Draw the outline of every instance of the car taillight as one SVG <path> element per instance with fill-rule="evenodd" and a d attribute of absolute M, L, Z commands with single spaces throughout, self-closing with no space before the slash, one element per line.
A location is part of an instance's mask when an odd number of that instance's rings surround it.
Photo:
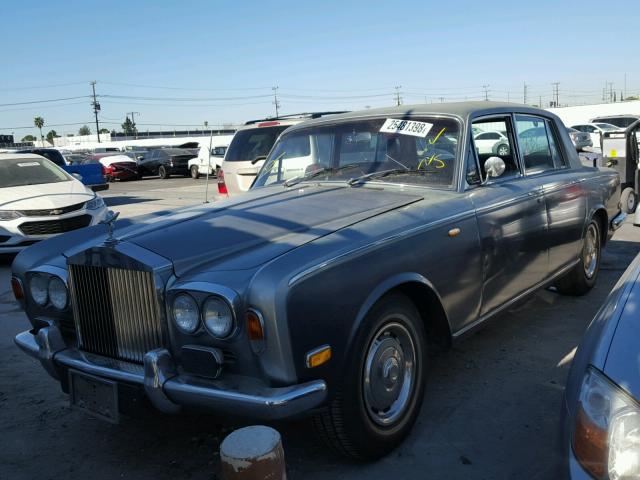
<path fill-rule="evenodd" d="M 105 176 L 113 173 L 113 167 L 111 166 L 103 166 L 102 168 L 102 172 L 103 176 Z"/>
<path fill-rule="evenodd" d="M 228 195 L 228 192 L 226 184 L 224 178 L 224 173 L 222 169 L 219 169 L 217 173 L 217 180 L 218 190 L 219 194 L 224 195 Z"/>

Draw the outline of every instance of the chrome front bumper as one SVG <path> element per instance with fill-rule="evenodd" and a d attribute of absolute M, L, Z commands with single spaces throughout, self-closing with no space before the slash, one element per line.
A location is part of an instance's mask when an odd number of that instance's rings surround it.
<path fill-rule="evenodd" d="M 144 357 L 144 365 L 128 363 L 68 348 L 56 326 L 49 326 L 40 329 L 35 335 L 29 330 L 15 336 L 15 343 L 26 353 L 39 360 L 50 375 L 59 380 L 65 369 L 71 369 L 114 381 L 142 386 L 151 403 L 159 410 L 168 413 L 177 413 L 183 406 L 208 409 L 216 413 L 230 414 L 254 419 L 273 420 L 294 417 L 318 406 L 327 398 L 327 387 L 325 381 L 319 380 L 287 387 L 269 388 L 256 380 L 238 376 L 230 376 L 214 380 L 187 375 L 178 374 L 169 351 L 165 349 L 159 349 L 148 352 Z"/>

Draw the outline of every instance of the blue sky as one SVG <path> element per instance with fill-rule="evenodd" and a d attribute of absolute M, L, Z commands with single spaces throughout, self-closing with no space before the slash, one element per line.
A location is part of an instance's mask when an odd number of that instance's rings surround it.
<path fill-rule="evenodd" d="M 15 128 L 32 125 L 35 114 L 45 117 L 45 131 L 76 133 L 80 125 L 54 126 L 50 125 L 86 123 L 94 130 L 88 98 L 73 98 L 91 94 L 89 80 L 96 80 L 102 108 L 100 117 L 107 128 L 119 128 L 127 112 L 136 111 L 139 130 L 190 124 L 238 122 L 274 114 L 271 86 L 278 85 L 282 113 L 316 110 L 357 109 L 393 104 L 396 85 L 405 103 L 483 98 L 483 85 L 487 85 L 489 99 L 522 101 L 524 81 L 528 86 L 530 104 L 551 101 L 552 82 L 560 82 L 560 103 L 577 103 L 600 100 L 605 82 L 612 82 L 618 96 L 623 88 L 626 72 L 628 94 L 640 94 L 640 52 L 638 38 L 638 7 L 635 1 L 477 1 L 438 2 L 430 1 L 235 1 L 66 1 L 11 2 L 4 5 L 0 41 L 4 48 L 0 79 L 0 133 L 15 133 L 16 138 L 35 131 Z M 62 98 L 71 100 L 32 104 L 24 102 Z"/>

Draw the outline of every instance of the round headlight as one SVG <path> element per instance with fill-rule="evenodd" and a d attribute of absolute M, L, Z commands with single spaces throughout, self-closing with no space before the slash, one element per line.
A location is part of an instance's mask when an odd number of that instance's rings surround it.
<path fill-rule="evenodd" d="M 190 295 L 182 293 L 176 296 L 173 302 L 173 315 L 175 323 L 180 330 L 186 333 L 193 333 L 198 329 L 199 323 L 199 312 L 197 303 Z"/>
<path fill-rule="evenodd" d="M 36 274 L 31 277 L 29 284 L 31 296 L 36 303 L 41 306 L 47 305 L 48 297 L 48 284 L 47 279 L 44 275 L 40 274 Z"/>
<path fill-rule="evenodd" d="M 209 333 L 215 337 L 220 338 L 226 337 L 232 332 L 234 325 L 233 314 L 228 304 L 222 299 L 215 297 L 210 297 L 204 302 L 203 312 L 204 324 Z"/>
<path fill-rule="evenodd" d="M 49 281 L 48 287 L 48 291 L 49 299 L 52 305 L 56 308 L 60 310 L 64 309 L 67 305 L 68 297 L 66 285 L 64 283 L 59 277 L 53 276 Z"/>

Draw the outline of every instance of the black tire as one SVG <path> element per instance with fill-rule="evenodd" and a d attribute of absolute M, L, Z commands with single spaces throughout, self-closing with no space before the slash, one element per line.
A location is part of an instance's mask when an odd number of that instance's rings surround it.
<path fill-rule="evenodd" d="M 164 166 L 160 166 L 158 170 L 158 175 L 159 175 L 161 179 L 168 179 L 170 176 L 169 172 L 167 170 Z"/>
<path fill-rule="evenodd" d="M 190 174 L 192 179 L 196 180 L 198 179 L 200 175 L 199 172 L 199 167 L 196 165 L 192 165 L 190 169 Z"/>
<path fill-rule="evenodd" d="M 505 144 L 499 144 L 496 148 L 496 155 L 499 156 L 506 156 L 510 154 L 510 150 L 509 145 Z"/>
<path fill-rule="evenodd" d="M 635 213 L 637 206 L 638 200 L 638 196 L 631 187 L 627 187 L 622 191 L 620 199 L 621 208 L 624 213 L 631 214 Z"/>
<path fill-rule="evenodd" d="M 556 281 L 556 287 L 559 292 L 566 295 L 580 296 L 589 292 L 596 282 L 600 266 L 602 238 L 598 222 L 594 219 L 592 219 L 586 229 L 579 261 L 575 267 L 565 275 Z M 595 236 L 595 242 L 593 252 L 590 238 L 591 234 Z M 596 257 L 591 257 L 592 252 Z"/>
<path fill-rule="evenodd" d="M 354 341 L 342 379 L 337 382 L 331 402 L 325 410 L 313 419 L 315 430 L 326 443 L 340 454 L 360 460 L 371 460 L 384 456 L 400 444 L 413 427 L 422 403 L 426 375 L 427 347 L 425 330 L 419 314 L 412 302 L 402 294 L 391 294 L 384 297 L 375 304 L 365 318 Z M 373 405 L 374 401 L 393 402 L 387 411 L 381 410 L 377 412 Z M 394 391 L 391 395 L 375 388 L 389 381 Z M 365 388 L 365 371 L 378 373 L 377 378 L 371 375 Z M 385 335 L 389 329 L 402 333 L 399 337 Z M 390 416 L 388 424 L 382 424 L 384 414 Z M 412 371 L 407 367 L 409 358 L 413 358 Z M 409 348 L 404 348 L 400 345 L 413 347 L 413 356 L 409 356 Z M 390 352 L 403 352 L 395 357 Z M 400 350 L 393 350 L 394 341 Z M 395 363 L 389 368 L 389 362 L 395 359 Z"/>

